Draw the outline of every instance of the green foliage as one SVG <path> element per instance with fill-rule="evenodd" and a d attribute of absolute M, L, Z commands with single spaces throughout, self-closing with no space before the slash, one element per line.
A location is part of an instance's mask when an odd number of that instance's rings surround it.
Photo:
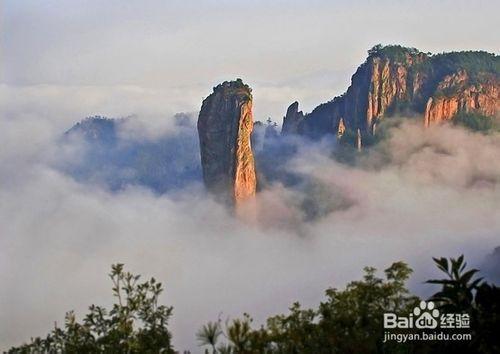
<path fill-rule="evenodd" d="M 428 280 L 427 283 L 435 284 L 439 284 L 443 286 L 442 290 L 432 296 L 432 300 L 441 304 L 440 308 L 448 312 L 461 312 L 471 307 L 473 299 L 473 291 L 482 280 L 482 277 L 471 281 L 478 269 L 472 269 L 465 272 L 464 271 L 467 264 L 464 260 L 463 254 L 456 259 L 451 258 L 449 262 L 446 258 L 433 258 L 439 269 L 447 275 L 447 279 L 433 280 Z"/>
<path fill-rule="evenodd" d="M 72 311 L 66 314 L 64 329 L 57 327 L 43 339 L 39 338 L 32 339 L 30 343 L 9 350 L 10 353 L 44 353 L 48 352 L 81 353 L 174 353 L 171 343 L 171 335 L 167 328 L 168 321 L 172 313 L 172 307 L 158 305 L 158 298 L 163 290 L 162 285 L 152 278 L 148 281 L 139 283 L 140 276 L 123 271 L 123 264 L 114 264 L 110 275 L 113 285 L 112 292 L 117 301 L 110 310 L 99 306 L 91 305 L 88 313 L 80 324 Z"/>
<path fill-rule="evenodd" d="M 500 288 L 488 283 L 477 277 L 478 269 L 468 269 L 463 255 L 455 259 L 433 258 L 436 265 L 446 276 L 442 279 L 431 279 L 427 283 L 442 286 L 430 299 L 435 302 L 441 313 L 465 313 L 470 315 L 472 342 L 384 342 L 383 315 L 387 312 L 407 316 L 420 300 L 406 289 L 406 282 L 413 271 L 403 262 L 396 262 L 386 269 L 384 278 L 377 277 L 375 268 L 365 267 L 362 280 L 350 282 L 343 290 L 329 288 L 326 292 L 326 299 L 315 309 L 302 308 L 298 302 L 292 304 L 288 313 L 270 317 L 264 326 L 256 329 L 252 327 L 252 318 L 247 313 L 241 318 L 229 319 L 223 326 L 220 321 L 207 323 L 195 334 L 201 346 L 210 347 L 204 351 L 208 354 L 293 353 L 301 354 L 344 353 L 439 353 L 447 352 L 500 353 L 500 339 L 496 331 L 500 326 Z M 78 322 L 73 312 L 67 312 L 63 329 L 57 327 L 44 338 L 33 338 L 30 343 L 10 349 L 8 353 L 174 353 L 171 344 L 171 336 L 166 324 L 172 313 L 172 307 L 158 306 L 158 298 L 163 288 L 154 278 L 142 283 L 138 281 L 140 277 L 124 271 L 121 263 L 112 266 L 111 278 L 113 285 L 113 293 L 117 301 L 109 311 L 93 304 L 82 322 Z"/>
<path fill-rule="evenodd" d="M 496 131 L 500 131 L 500 125 L 498 119 L 494 117 L 490 117 L 482 115 L 478 113 L 472 112 L 468 113 L 464 112 L 460 112 L 453 120 L 454 124 L 463 126 L 471 130 L 476 131 L 483 132 Z"/>
<path fill-rule="evenodd" d="M 436 264 L 440 270 L 446 274 L 446 278 L 429 280 L 427 283 L 442 285 L 442 289 L 432 296 L 431 300 L 435 302 L 440 310 L 449 313 L 468 313 L 471 318 L 471 332 L 473 340 L 469 343 L 461 343 L 459 348 L 455 343 L 442 343 L 438 346 L 438 350 L 460 349 L 465 350 L 469 353 L 500 353 L 500 340 L 496 331 L 500 325 L 500 287 L 484 282 L 482 278 L 474 278 L 478 272 L 477 268 L 467 270 L 463 254 L 456 259 L 434 258 Z"/>
<path fill-rule="evenodd" d="M 389 312 L 400 314 L 408 314 L 418 301 L 417 297 L 411 296 L 406 288 L 405 283 L 412 271 L 404 262 L 396 262 L 385 271 L 386 280 L 376 277 L 375 273 L 376 269 L 371 267 L 366 267 L 363 280 L 349 283 L 344 291 L 330 289 L 326 292 L 328 301 L 321 303 L 319 308 L 320 320 L 319 324 L 322 328 L 326 341 L 325 345 L 331 348 L 337 348 L 336 352 L 343 353 L 347 352 L 368 353 L 377 352 L 382 345 L 381 340 L 383 336 L 382 324 L 383 314 Z"/>
<path fill-rule="evenodd" d="M 441 285 L 442 289 L 429 299 L 435 301 L 442 312 L 455 313 L 467 313 L 471 315 L 471 329 L 473 338 L 472 342 L 455 342 L 451 341 L 435 342 L 383 342 L 383 314 L 389 312 L 407 316 L 421 300 L 409 293 L 405 284 L 412 271 L 404 262 L 396 262 L 385 270 L 385 279 L 377 277 L 375 268 L 366 267 L 363 280 L 350 282 L 343 291 L 331 288 L 326 291 L 326 301 L 322 302 L 317 309 L 303 309 L 297 301 L 290 308 L 288 314 L 274 316 L 268 319 L 265 326 L 255 330 L 251 326 L 252 318 L 246 313 L 243 318 L 233 320 L 227 324 L 224 332 L 228 342 L 220 343 L 216 350 L 215 343 L 204 343 L 213 347 L 213 353 L 371 353 L 431 353 L 454 352 L 481 353 L 500 353 L 498 336 L 495 331 L 500 325 L 500 291 L 498 287 L 483 282 L 481 278 L 474 279 L 478 269 L 468 269 L 464 257 L 460 256 L 456 259 L 439 258 L 434 260 L 440 270 L 447 274 L 445 279 L 429 280 L 428 283 Z"/>
<path fill-rule="evenodd" d="M 362 138 L 362 147 L 365 148 L 373 146 L 389 138 L 392 129 L 400 125 L 408 118 L 400 118 L 384 119 L 376 118 L 373 122 L 374 126 L 370 130 L 374 133 L 368 133 L 364 130 L 361 130 Z M 353 150 L 356 150 L 357 140 L 357 131 L 347 127 L 339 142 L 342 147 Z M 349 152 L 344 149 L 336 158 L 341 158 Z M 407 117 L 410 119 L 413 117 Z"/>
<path fill-rule="evenodd" d="M 500 56 L 483 51 L 462 51 L 458 52 L 451 52 L 432 55 L 430 59 L 431 65 L 443 73 L 449 74 L 461 70 L 465 70 L 471 75 L 475 73 L 483 72 L 496 74 L 500 73 Z"/>
<path fill-rule="evenodd" d="M 500 56 L 483 51 L 461 51 L 459 52 L 454 52 L 435 54 L 428 57 L 427 60 L 423 60 L 412 67 L 412 72 L 419 72 L 424 76 L 429 78 L 434 84 L 440 81 L 444 76 L 452 74 L 462 70 L 466 70 L 473 83 L 483 74 L 492 74 L 498 76 L 500 72 Z"/>
<path fill-rule="evenodd" d="M 233 81 L 226 81 L 220 84 L 213 88 L 214 92 L 222 90 L 225 97 L 231 96 L 236 96 L 240 97 L 244 101 L 251 101 L 252 99 L 251 88 L 247 84 L 243 83 L 242 79 L 238 78 Z"/>
<path fill-rule="evenodd" d="M 243 319 L 233 319 L 229 325 L 227 326 L 226 335 L 231 345 L 235 352 L 240 353 L 250 352 L 251 346 L 251 325 L 252 320 L 248 314 L 244 314 Z"/>
<path fill-rule="evenodd" d="M 461 70 L 466 70 L 468 77 L 467 85 L 473 85 L 481 82 L 490 77 L 494 77 L 498 78 L 500 71 L 500 56 L 483 51 L 462 51 L 460 52 L 453 52 L 430 55 L 427 59 L 420 62 L 410 68 L 410 74 L 413 78 L 417 73 L 422 77 L 427 78 L 422 89 L 420 98 L 424 100 L 431 96 L 438 95 L 444 95 L 449 96 L 454 94 L 460 88 L 457 86 L 453 86 L 442 92 L 436 92 L 438 85 L 445 76 L 454 74 Z M 422 107 L 425 105 L 417 99 L 416 105 Z"/>
<path fill-rule="evenodd" d="M 408 55 L 412 57 L 422 53 L 416 48 L 404 47 L 400 45 L 388 45 L 384 46 L 381 44 L 377 44 L 368 50 L 369 57 L 375 57 L 388 58 L 394 61 L 401 62 L 405 62 Z"/>
<path fill-rule="evenodd" d="M 219 337 L 223 334 L 221 328 L 220 321 L 215 322 L 209 322 L 205 325 L 197 332 L 196 336 L 201 346 L 208 345 L 212 347 L 212 352 L 217 353 L 216 347 Z"/>
<path fill-rule="evenodd" d="M 251 317 L 246 315 L 241 319 L 234 319 L 226 327 L 225 331 L 228 342 L 221 345 L 224 350 L 234 353 L 368 353 L 381 352 L 383 333 L 382 325 L 383 313 L 388 311 L 400 314 L 406 314 L 417 304 L 418 298 L 409 294 L 404 284 L 412 271 L 404 262 L 397 262 L 385 270 L 385 279 L 376 277 L 375 268 L 365 268 L 365 274 L 362 280 L 349 283 L 344 291 L 331 288 L 326 291 L 326 301 L 321 303 L 317 309 L 303 309 L 299 303 L 293 303 L 288 314 L 275 316 L 268 319 L 266 325 L 259 329 L 251 329 Z M 391 345 L 384 348 L 385 352 L 398 352 L 400 345 Z"/>

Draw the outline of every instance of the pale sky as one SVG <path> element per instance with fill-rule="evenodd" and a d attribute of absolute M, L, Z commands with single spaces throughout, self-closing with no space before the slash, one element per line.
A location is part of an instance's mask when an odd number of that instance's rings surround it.
<path fill-rule="evenodd" d="M 256 120 L 271 117 L 280 122 L 288 104 L 297 99 L 306 111 L 344 91 L 354 70 L 365 58 L 367 49 L 377 43 L 406 45 L 433 52 L 467 49 L 480 49 L 496 52 L 500 46 L 498 26 L 499 1 L 326 1 L 125 1 L 121 0 L 99 1 L 89 0 L 45 1 L 1 0 L 1 84 L 19 90 L 16 95 L 28 95 L 27 88 L 39 87 L 38 97 L 59 95 L 68 106 L 66 114 L 77 121 L 80 115 L 99 113 L 113 116 L 146 113 L 154 115 L 198 110 L 202 100 L 219 81 L 240 77 L 254 88 Z"/>

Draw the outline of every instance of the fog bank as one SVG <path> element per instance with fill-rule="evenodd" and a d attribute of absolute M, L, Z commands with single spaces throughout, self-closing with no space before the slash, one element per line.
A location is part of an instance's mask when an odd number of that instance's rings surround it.
<path fill-rule="evenodd" d="M 205 321 L 250 312 L 259 322 L 272 314 L 284 312 L 294 300 L 313 307 L 321 300 L 326 287 L 342 287 L 348 281 L 359 278 L 365 264 L 384 269 L 393 261 L 406 260 L 416 271 L 409 284 L 416 293 L 426 295 L 433 289 L 421 283 L 435 274 L 431 256 L 455 256 L 464 252 L 471 264 L 477 264 L 500 243 L 500 167 L 494 160 L 500 153 L 500 136 L 474 134 L 457 127 L 445 126 L 424 130 L 418 123 L 407 122 L 393 128 L 389 140 L 358 158 L 354 165 L 341 164 L 330 157 L 336 145 L 332 142 L 296 143 L 297 153 L 284 161 L 282 169 L 302 179 L 293 185 L 270 179 L 254 200 L 259 215 L 253 224 L 239 220 L 211 198 L 197 180 L 165 194 L 159 194 L 142 185 L 125 185 L 115 192 L 89 180 L 79 182 L 56 167 L 63 160 L 79 156 L 60 149 L 59 139 L 64 130 L 56 120 L 19 110 L 4 113 L 0 123 L 0 137 L 3 147 L 0 157 L 0 214 L 2 229 L 0 241 L 0 280 L 3 289 L 0 304 L 0 345 L 3 349 L 49 331 L 55 321 L 61 323 L 65 311 L 73 309 L 82 316 L 90 303 L 111 305 L 111 284 L 106 276 L 112 263 L 123 262 L 130 271 L 147 277 L 154 276 L 165 284 L 164 303 L 174 306 L 171 328 L 176 349 L 197 351 L 194 333 Z M 144 133 L 149 129 L 140 124 L 131 127 L 128 133 L 152 141 L 159 138 Z M 175 136 L 175 124 L 165 117 L 163 137 Z M 307 208 L 312 206 L 319 211 L 311 217 Z"/>

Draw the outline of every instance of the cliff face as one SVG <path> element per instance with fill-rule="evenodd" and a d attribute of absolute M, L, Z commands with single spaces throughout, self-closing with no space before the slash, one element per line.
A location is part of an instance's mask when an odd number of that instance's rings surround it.
<path fill-rule="evenodd" d="M 488 116 L 495 116 L 500 110 L 500 98 L 499 83 L 495 76 L 491 75 L 487 77 L 483 77 L 481 81 L 473 83 L 470 79 L 468 74 L 464 69 L 452 75 L 447 75 L 439 84 L 437 88 L 436 94 L 428 99 L 424 115 L 424 123 L 426 127 L 449 120 L 453 119 L 458 113 L 463 112 L 469 113 L 473 112 Z"/>
<path fill-rule="evenodd" d="M 298 129 L 304 118 L 303 112 L 298 110 L 299 104 L 296 100 L 295 102 L 291 104 L 288 108 L 285 116 L 283 120 L 282 134 L 294 134 L 298 133 Z"/>
<path fill-rule="evenodd" d="M 425 54 L 413 50 L 403 52 L 394 58 L 380 54 L 371 54 L 365 63 L 360 66 L 352 78 L 351 85 L 345 94 L 317 107 L 304 117 L 297 130 L 301 134 L 315 136 L 338 132 L 341 119 L 346 128 L 354 132 L 360 129 L 362 135 L 371 134 L 377 121 L 393 109 L 397 102 L 408 102 L 419 95 L 421 86 L 421 76 L 416 77 L 410 72 L 410 68 L 423 62 L 426 58 Z"/>
<path fill-rule="evenodd" d="M 203 177 L 206 188 L 226 201 L 238 203 L 254 195 L 256 190 L 256 177 L 254 159 L 251 146 L 251 135 L 253 128 L 252 101 L 251 89 L 239 80 L 230 82 L 225 82 L 215 87 L 213 93 L 204 100 L 198 119 L 198 129 Z"/>
<path fill-rule="evenodd" d="M 360 66 L 352 77 L 350 86 L 344 94 L 316 107 L 311 113 L 298 117 L 296 102 L 290 106 L 284 119 L 283 133 L 295 132 L 299 134 L 316 137 L 328 134 L 336 134 L 344 128 L 352 133 L 348 136 L 356 135 L 359 128 L 361 137 L 374 135 L 376 126 L 381 119 L 399 114 L 425 117 L 425 125 L 451 119 L 459 112 L 474 112 L 489 116 L 498 114 L 499 70 L 500 57 L 484 52 L 462 52 L 433 55 L 425 54 L 413 48 L 406 48 L 398 46 L 376 46 L 370 50 L 367 60 Z M 339 126 L 342 120 L 344 127 Z"/>
<path fill-rule="evenodd" d="M 408 75 L 409 69 L 413 64 L 422 62 L 426 56 L 422 54 L 412 55 L 406 54 L 403 61 L 394 61 L 388 58 L 375 57 L 369 62 L 370 72 L 367 109 L 366 114 L 366 127 L 371 128 L 377 118 L 382 117 L 393 103 L 411 100 L 419 91 L 419 85 L 418 80 L 414 83 L 410 80 Z M 363 96 L 358 99 L 362 100 Z"/>

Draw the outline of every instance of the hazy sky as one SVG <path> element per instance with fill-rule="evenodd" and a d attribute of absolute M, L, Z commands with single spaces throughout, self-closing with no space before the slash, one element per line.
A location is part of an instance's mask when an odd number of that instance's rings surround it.
<path fill-rule="evenodd" d="M 397 43 L 435 52 L 463 49 L 481 49 L 496 52 L 500 46 L 497 23 L 500 6 L 498 1 L 329 1 L 127 1 L 49 1 L 1 0 L 1 83 L 17 87 L 16 95 L 26 96 L 37 94 L 38 99 L 60 95 L 71 107 L 64 114 L 70 122 L 89 114 L 100 113 L 113 116 L 140 113 L 155 115 L 198 110 L 203 99 L 219 81 L 241 77 L 254 88 L 256 119 L 264 119 L 268 116 L 280 121 L 288 104 L 297 99 L 308 112 L 316 105 L 344 91 L 354 70 L 365 58 L 367 49 L 378 43 Z M 25 87 L 33 85 L 49 85 L 28 91 Z"/>

